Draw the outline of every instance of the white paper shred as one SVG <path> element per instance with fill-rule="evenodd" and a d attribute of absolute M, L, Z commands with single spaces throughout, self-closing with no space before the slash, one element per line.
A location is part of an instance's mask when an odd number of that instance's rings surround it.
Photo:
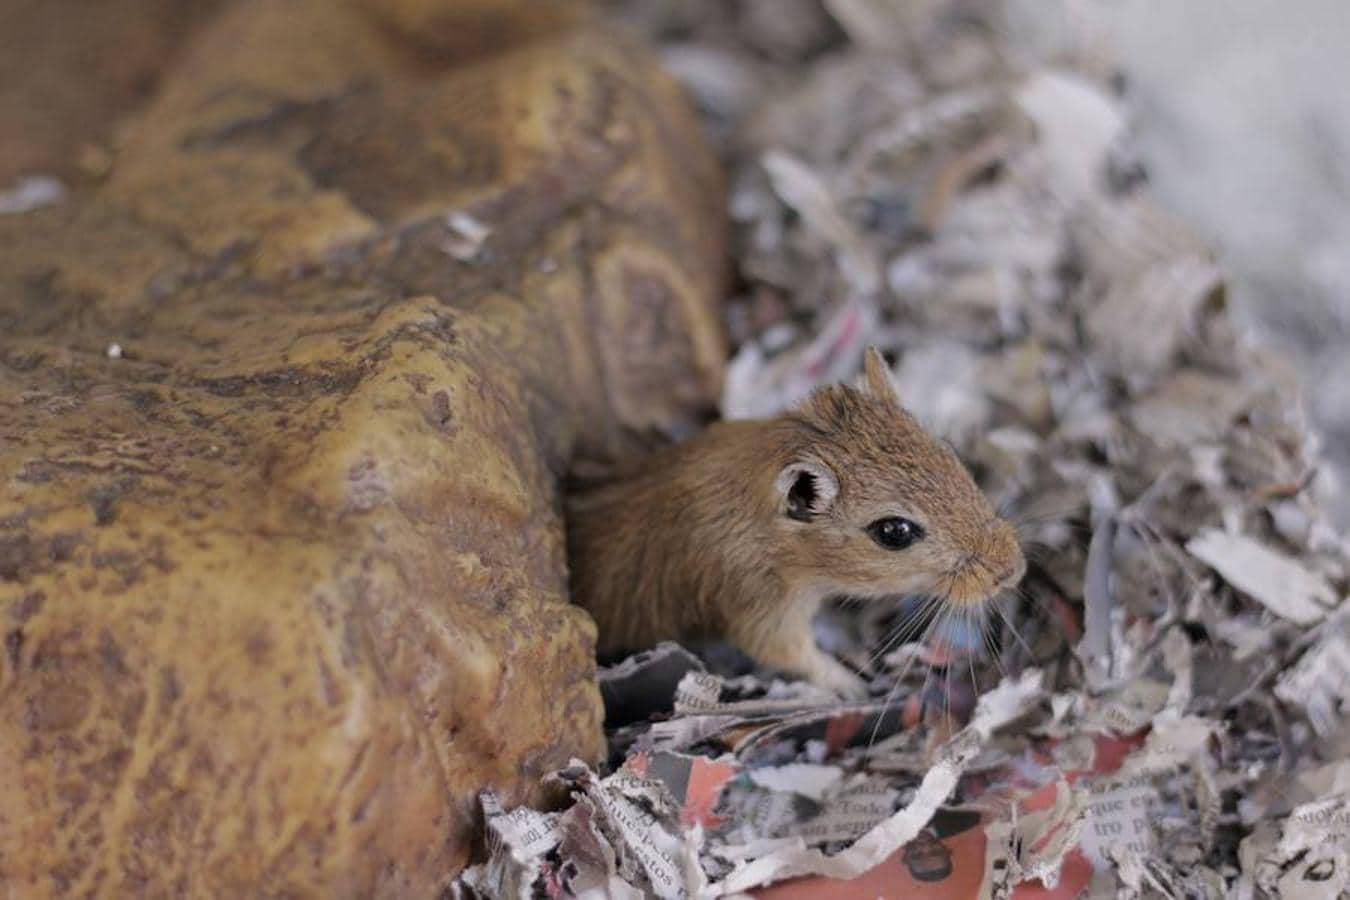
<path fill-rule="evenodd" d="M 67 189 L 60 180 L 51 176 L 36 175 L 20 178 L 13 187 L 0 192 L 0 214 L 17 214 L 61 203 L 67 195 Z"/>
<path fill-rule="evenodd" d="M 992 732 L 1021 715 L 1038 699 L 1040 692 L 1040 672 L 1030 671 L 1017 681 L 1006 682 L 982 698 L 970 724 L 944 747 L 924 777 L 909 805 L 865 834 L 846 850 L 829 857 L 799 839 L 751 862 L 740 864 L 726 879 L 714 886 L 713 897 L 730 894 L 788 878 L 810 874 L 836 878 L 849 878 L 861 874 L 916 836 L 950 794 L 961 774 L 978 753 Z"/>
<path fill-rule="evenodd" d="M 1319 734 L 1328 735 L 1344 725 L 1343 710 L 1350 707 L 1350 610 L 1344 610 L 1332 621 L 1328 621 L 1321 637 L 1294 666 L 1281 675 L 1274 687 L 1274 694 L 1287 703 L 1304 709 L 1312 726 Z"/>
<path fill-rule="evenodd" d="M 1308 569 L 1296 560 L 1247 537 L 1225 533 L 1216 529 L 1205 529 L 1185 544 L 1187 551 L 1218 572 L 1227 582 L 1257 600 L 1274 613 L 1299 625 L 1311 625 L 1323 619 L 1338 600 L 1334 591 L 1322 576 Z"/>
<path fill-rule="evenodd" d="M 451 235 L 442 240 L 442 248 L 448 255 L 461 262 L 471 261 L 478 256 L 491 233 L 492 229 L 467 212 L 455 211 L 445 215 L 445 224 Z"/>
<path fill-rule="evenodd" d="M 1017 102 L 1035 123 L 1048 157 L 1047 163 L 1063 203 L 1075 203 L 1095 193 L 1099 179 L 1105 177 L 1104 167 L 1108 152 L 1124 131 L 1124 118 L 1118 106 L 1110 101 L 1094 83 L 1071 72 L 1042 71 L 1029 78 L 1017 92 Z"/>
<path fill-rule="evenodd" d="M 832 193 L 817 174 L 805 163 L 788 153 L 776 150 L 766 153 L 763 162 L 777 193 L 802 216 L 809 227 L 839 251 L 842 271 L 859 294 L 870 295 L 878 290 L 881 278 L 880 265 L 875 252 L 842 214 L 835 204 Z"/>
<path fill-rule="evenodd" d="M 1249 880 L 1240 890 L 1239 896 L 1250 895 L 1253 884 L 1267 895 L 1296 900 L 1336 900 L 1350 890 L 1350 795 L 1340 794 L 1295 808 L 1280 825 L 1259 831 L 1244 842 L 1243 848 Z"/>

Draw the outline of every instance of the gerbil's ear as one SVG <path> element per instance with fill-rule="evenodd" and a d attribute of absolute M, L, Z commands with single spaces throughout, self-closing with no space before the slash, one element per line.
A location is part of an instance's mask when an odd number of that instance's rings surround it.
<path fill-rule="evenodd" d="M 885 400 L 899 406 L 900 402 L 894 384 L 889 367 L 880 353 L 875 346 L 870 346 L 865 350 L 864 363 L 864 387 L 866 392 L 878 399 Z"/>
<path fill-rule="evenodd" d="M 812 462 L 800 461 L 789 464 L 781 471 L 776 480 L 775 485 L 779 495 L 782 509 L 788 517 L 798 521 L 809 521 L 827 511 L 832 505 L 838 493 L 838 483 L 833 473 L 823 466 Z"/>

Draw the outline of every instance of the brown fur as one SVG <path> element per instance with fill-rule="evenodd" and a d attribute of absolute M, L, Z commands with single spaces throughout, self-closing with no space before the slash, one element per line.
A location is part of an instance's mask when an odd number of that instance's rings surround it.
<path fill-rule="evenodd" d="M 642 471 L 569 497 L 569 548 L 572 596 L 596 618 L 602 651 L 639 648 L 663 639 L 726 637 L 757 659 L 850 694 L 858 691 L 858 679 L 815 646 L 809 625 L 825 597 L 836 595 L 871 598 L 908 593 L 929 593 L 954 604 L 977 604 L 1020 580 L 1025 564 L 1012 527 L 997 517 L 954 452 L 928 435 L 899 404 L 880 354 L 869 350 L 863 387 L 836 385 L 818 390 L 796 409 L 768 420 L 719 422 L 692 439 L 655 455 Z M 879 546 L 864 529 L 886 516 L 902 516 L 922 524 L 927 536 L 909 548 L 893 551 Z M 823 488 L 808 522 L 788 517 L 785 485 L 802 469 L 817 474 Z M 827 497 L 830 479 L 838 483 L 834 497 Z"/>

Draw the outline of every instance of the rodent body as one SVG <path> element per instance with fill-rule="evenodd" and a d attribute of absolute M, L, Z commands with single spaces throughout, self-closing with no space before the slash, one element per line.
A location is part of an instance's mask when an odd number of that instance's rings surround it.
<path fill-rule="evenodd" d="M 568 498 L 568 538 L 572 596 L 597 620 L 600 652 L 641 648 L 664 639 L 725 637 L 763 664 L 787 670 L 851 696 L 861 693 L 861 680 L 814 644 L 810 623 L 825 598 L 839 594 L 864 599 L 923 592 L 953 604 L 975 605 L 1018 582 L 1026 567 L 1012 527 L 998 518 L 954 452 L 928 435 L 900 405 L 880 354 L 869 350 L 862 386 L 836 385 L 818 390 L 798 407 L 771 419 L 716 423 L 692 439 L 656 454 L 637 472 Z"/>

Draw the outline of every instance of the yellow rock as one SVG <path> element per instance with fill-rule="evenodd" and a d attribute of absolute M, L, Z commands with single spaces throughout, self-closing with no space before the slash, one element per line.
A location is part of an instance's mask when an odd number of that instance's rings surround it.
<path fill-rule="evenodd" d="M 59 206 L 0 221 L 0 896 L 433 896 L 467 859 L 478 828 L 477 791 L 492 786 L 511 804 L 528 798 L 542 772 L 603 751 L 590 619 L 568 602 L 558 483 L 570 465 L 628 455 L 651 429 L 688 426 L 717 396 L 723 352 L 714 305 L 721 273 L 721 201 L 715 167 L 679 94 L 641 49 L 584 20 L 567 27 L 559 4 L 262 0 L 236 4 L 175 63 L 156 102 L 130 122 L 105 182 Z M 489 47 L 464 43 L 468 33 L 498 36 Z"/>

